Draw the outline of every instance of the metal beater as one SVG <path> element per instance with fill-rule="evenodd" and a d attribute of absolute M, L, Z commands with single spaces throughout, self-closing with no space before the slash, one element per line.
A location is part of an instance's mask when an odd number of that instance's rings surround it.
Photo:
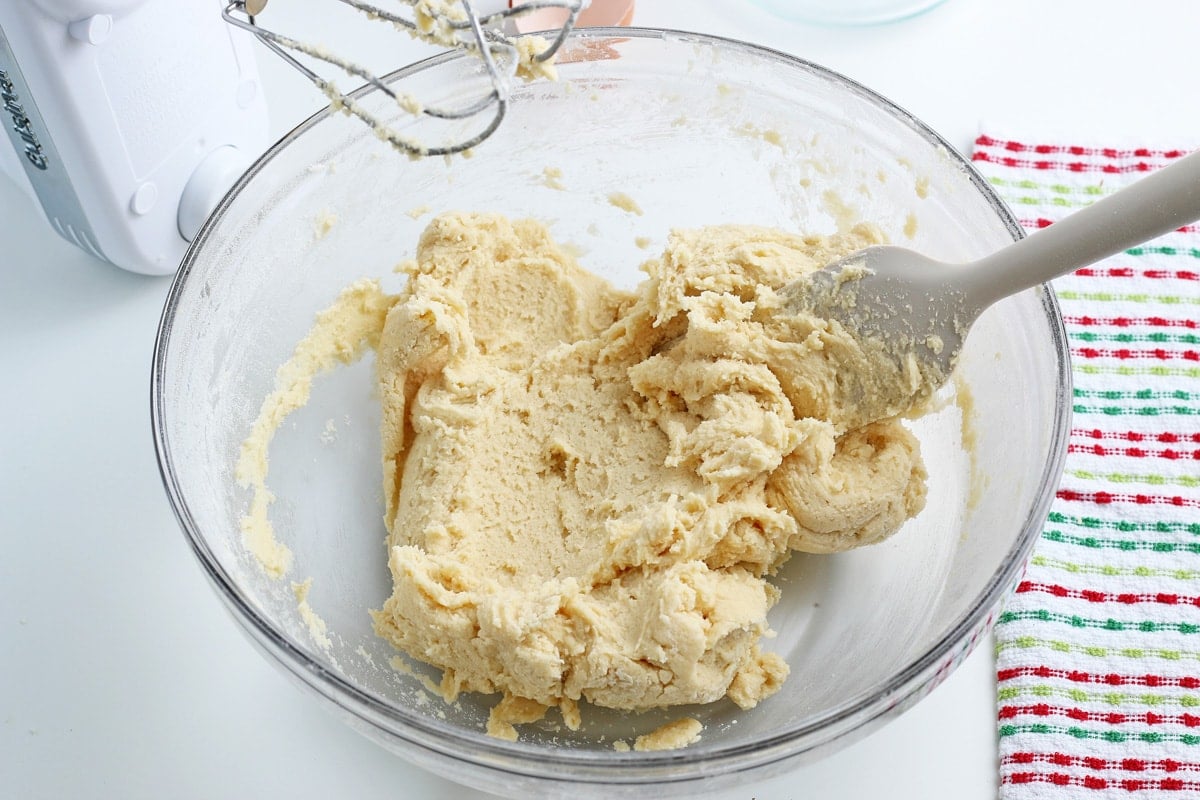
<path fill-rule="evenodd" d="M 223 10 L 224 20 L 251 33 L 328 96 L 333 107 L 358 118 L 373 129 L 380 138 L 412 157 L 457 154 L 479 145 L 499 127 L 507 111 L 510 83 L 517 74 L 530 76 L 551 71 L 553 59 L 573 27 L 588 0 L 530 0 L 518 4 L 481 0 L 398 0 L 408 10 L 401 15 L 360 0 L 337 0 L 373 20 L 389 23 L 413 37 L 438 46 L 463 50 L 481 59 L 492 89 L 473 103 L 457 108 L 427 106 L 411 95 L 395 90 L 370 70 L 319 45 L 303 42 L 263 27 L 259 22 L 268 0 L 231 0 Z M 332 80 L 325 78 L 297 59 L 296 54 L 333 66 L 369 84 L 393 100 L 410 117 L 421 116 L 450 121 L 480 119 L 480 126 L 473 134 L 457 141 L 429 145 L 401 134 L 370 111 L 353 95 L 342 93 Z M 520 16 L 551 10 L 561 13 L 563 21 L 550 38 L 515 35 L 514 21 Z"/>

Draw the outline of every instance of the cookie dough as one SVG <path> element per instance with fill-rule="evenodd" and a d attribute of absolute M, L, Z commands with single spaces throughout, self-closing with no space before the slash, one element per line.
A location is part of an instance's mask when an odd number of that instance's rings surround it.
<path fill-rule="evenodd" d="M 666 724 L 647 734 L 637 737 L 633 749 L 637 751 L 653 751 L 678 749 L 694 743 L 700 739 L 700 734 L 703 729 L 702 723 L 693 718 L 685 717 Z"/>
<path fill-rule="evenodd" d="M 488 729 L 515 738 L 511 722 L 536 718 L 541 707 L 559 706 L 568 725 L 578 724 L 578 700 L 622 710 L 710 702 L 726 697 L 748 709 L 777 690 L 789 671 L 782 658 L 760 647 L 778 591 L 768 579 L 793 551 L 832 552 L 882 540 L 923 508 L 926 478 L 916 439 L 897 418 L 865 419 L 845 386 L 870 386 L 870 376 L 846 376 L 865 361 L 858 345 L 834 323 L 784 312 L 777 290 L 799 275 L 881 239 L 870 225 L 831 237 L 799 236 L 759 227 L 725 226 L 673 232 L 663 255 L 644 264 L 647 279 L 633 291 L 620 290 L 578 266 L 536 221 L 481 214 L 447 214 L 433 220 L 421 238 L 405 290 L 393 301 L 377 345 L 387 529 L 393 593 L 374 617 L 376 632 L 409 654 L 444 670 L 443 690 L 504 694 Z"/>

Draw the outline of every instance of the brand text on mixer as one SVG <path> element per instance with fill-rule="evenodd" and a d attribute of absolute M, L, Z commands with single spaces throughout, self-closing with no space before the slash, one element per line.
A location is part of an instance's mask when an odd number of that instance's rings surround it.
<path fill-rule="evenodd" d="M 32 165 L 41 170 L 47 169 L 48 163 L 42 146 L 23 107 L 7 72 L 0 68 L 0 98 L 3 102 L 4 111 L 11 115 L 13 129 L 24 143 L 24 155 Z"/>

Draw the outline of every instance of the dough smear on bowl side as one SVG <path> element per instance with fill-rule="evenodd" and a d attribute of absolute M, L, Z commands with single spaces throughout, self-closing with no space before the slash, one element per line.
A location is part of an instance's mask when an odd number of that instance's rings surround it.
<path fill-rule="evenodd" d="M 784 660 L 760 647 L 778 591 L 767 579 L 793 551 L 832 552 L 880 541 L 923 508 L 926 476 L 916 440 L 897 418 L 866 419 L 854 401 L 873 388 L 862 348 L 833 322 L 782 313 L 777 290 L 798 276 L 881 239 L 877 229 L 862 224 L 834 237 L 800 236 L 760 227 L 728 225 L 673 232 L 663 254 L 642 266 L 649 276 L 633 291 L 620 290 L 578 266 L 537 221 L 482 214 L 444 214 L 425 228 L 405 289 L 394 298 L 376 346 L 382 413 L 383 469 L 392 595 L 374 617 L 377 633 L 412 656 L 444 670 L 443 693 L 503 693 L 489 723 L 489 733 L 515 739 L 514 722 L 530 721 L 556 705 L 571 728 L 579 725 L 578 701 L 631 710 L 729 699 L 747 709 L 777 690 L 789 671 Z"/>

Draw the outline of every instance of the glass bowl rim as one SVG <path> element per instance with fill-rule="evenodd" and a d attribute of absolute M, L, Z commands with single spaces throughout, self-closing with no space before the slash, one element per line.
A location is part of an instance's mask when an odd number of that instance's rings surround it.
<path fill-rule="evenodd" d="M 970 636 L 991 625 L 986 615 L 995 610 L 1022 570 L 1045 521 L 1064 462 L 1069 429 L 1070 362 L 1065 329 L 1055 295 L 1048 285 L 1040 286 L 1042 312 L 1050 326 L 1056 358 L 1057 397 L 1049 453 L 1040 478 L 1041 489 L 1010 552 L 970 608 L 931 646 L 884 682 L 775 736 L 728 747 L 714 744 L 676 751 L 626 753 L 549 747 L 497 739 L 449 723 L 409 715 L 326 668 L 261 615 L 216 558 L 192 516 L 183 487 L 178 482 L 165 422 L 164 387 L 173 325 L 187 282 L 213 230 L 241 191 L 287 146 L 334 113 L 325 106 L 289 131 L 261 155 L 232 186 L 198 232 L 186 252 L 166 298 L 154 346 L 151 377 L 151 425 L 160 475 L 174 514 L 205 573 L 238 622 L 280 665 L 360 720 L 419 749 L 512 775 L 597 783 L 673 782 L 752 769 L 820 747 L 880 719 L 924 686 L 930 678 Z M 798 69 L 869 102 L 946 154 L 966 175 L 1016 241 L 1026 234 L 1015 216 L 968 159 L 936 132 L 898 105 L 856 81 L 816 63 L 771 48 L 731 38 L 664 28 L 621 27 L 576 29 L 571 41 L 617 39 L 670 40 L 744 52 Z M 411 64 L 384 76 L 387 84 L 466 56 L 452 50 Z M 350 94 L 356 99 L 378 90 L 366 84 Z M 567 771 L 599 767 L 606 771 L 589 775 Z M 683 774 L 677 769 L 702 765 L 709 769 Z M 564 770 L 547 774 L 551 766 Z"/>

